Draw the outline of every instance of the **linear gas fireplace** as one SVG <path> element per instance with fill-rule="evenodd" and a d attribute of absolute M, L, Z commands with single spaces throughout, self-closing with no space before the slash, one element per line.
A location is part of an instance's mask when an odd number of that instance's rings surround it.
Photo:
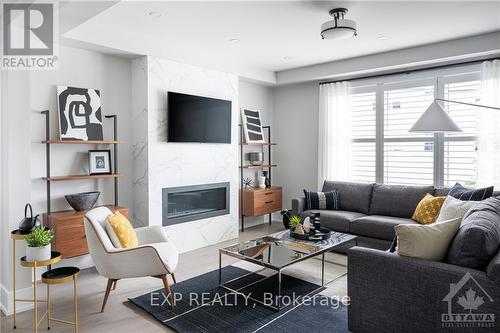
<path fill-rule="evenodd" d="M 181 223 L 212 217 L 229 214 L 229 202 L 230 182 L 220 183 L 202 185 L 162 188 L 162 222 L 163 226 L 171 225 Z"/>

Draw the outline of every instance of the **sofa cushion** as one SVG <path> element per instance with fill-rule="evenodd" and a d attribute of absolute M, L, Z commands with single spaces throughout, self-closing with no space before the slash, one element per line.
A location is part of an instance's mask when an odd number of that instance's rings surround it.
<path fill-rule="evenodd" d="M 400 224 L 420 224 L 410 219 L 396 217 L 375 215 L 371 215 L 358 218 L 351 222 L 350 227 L 350 233 L 356 235 L 369 237 L 381 239 L 389 241 L 393 240 L 395 236 L 394 227 Z"/>
<path fill-rule="evenodd" d="M 309 210 L 314 209 L 335 210 L 339 210 L 339 196 L 337 191 L 319 192 L 308 191 L 304 189 L 303 191 L 306 199 L 306 209 Z"/>
<path fill-rule="evenodd" d="M 500 198 L 493 197 L 480 202 L 469 210 L 462 221 L 460 228 L 451 245 L 448 251 L 446 262 L 455 265 L 477 269 L 484 269 L 497 253 L 500 245 Z"/>
<path fill-rule="evenodd" d="M 432 194 L 434 193 L 434 186 L 415 186 L 393 185 L 374 184 L 373 189 L 369 214 L 374 215 L 382 215 L 405 218 L 411 218 L 419 202 L 427 193 Z"/>
<path fill-rule="evenodd" d="M 492 186 L 484 188 L 476 189 L 468 189 L 463 186 L 459 183 L 456 183 L 450 190 L 448 195 L 460 200 L 467 201 L 480 201 L 488 198 L 492 196 L 494 187 Z"/>
<path fill-rule="evenodd" d="M 395 227 L 395 232 L 397 236 L 397 244 L 396 251 L 399 255 L 404 256 L 430 260 L 441 262 L 446 256 L 448 248 L 456 233 L 460 225 L 461 218 L 456 218 L 451 220 L 425 225 L 420 225 L 400 224 Z"/>
<path fill-rule="evenodd" d="M 418 204 L 412 217 L 412 219 L 422 224 L 431 224 L 435 222 L 440 212 L 442 205 L 446 198 L 445 196 L 438 196 L 436 197 L 430 194 L 426 194 L 422 200 Z"/>
<path fill-rule="evenodd" d="M 336 190 L 339 194 L 339 210 L 358 212 L 364 214 L 368 214 L 371 200 L 373 184 L 333 181 L 324 181 L 322 192 Z"/>
<path fill-rule="evenodd" d="M 434 195 L 435 196 L 448 196 L 448 194 L 450 190 L 450 188 L 435 188 Z"/>
<path fill-rule="evenodd" d="M 451 196 L 447 196 L 442 206 L 436 221 L 436 223 L 452 219 L 457 218 L 463 219 L 464 216 L 469 210 L 471 208 L 479 203 L 478 201 L 463 201 L 455 198 Z"/>
<path fill-rule="evenodd" d="M 322 227 L 326 227 L 334 231 L 348 233 L 350 230 L 350 222 L 358 218 L 362 217 L 367 215 L 361 213 L 349 211 L 345 211 L 339 210 L 335 211 L 321 210 L 309 210 L 300 215 L 304 218 L 308 216 L 313 213 L 320 213 L 320 223 Z"/>

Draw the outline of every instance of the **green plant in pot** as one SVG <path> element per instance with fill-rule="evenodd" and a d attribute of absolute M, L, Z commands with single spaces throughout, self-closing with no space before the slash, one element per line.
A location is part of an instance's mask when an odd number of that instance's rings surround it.
<path fill-rule="evenodd" d="M 32 229 L 30 234 L 26 236 L 25 240 L 27 244 L 26 253 L 26 260 L 30 262 L 39 261 L 49 260 L 51 257 L 51 240 L 53 239 L 54 235 L 53 231 L 42 226 L 40 227 L 36 227 Z"/>
<path fill-rule="evenodd" d="M 301 223 L 302 221 L 302 220 L 299 216 L 295 216 L 295 215 L 290 218 L 289 222 L 292 227 L 293 229 L 294 227 L 294 232 L 297 234 L 304 235 L 305 233 Z"/>

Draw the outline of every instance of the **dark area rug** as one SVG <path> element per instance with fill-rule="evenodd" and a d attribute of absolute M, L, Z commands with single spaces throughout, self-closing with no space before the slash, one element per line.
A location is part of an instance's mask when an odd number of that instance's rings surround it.
<path fill-rule="evenodd" d="M 178 299 L 183 298 L 176 302 L 176 309 L 172 310 L 165 298 L 164 288 L 130 299 L 131 302 L 144 310 L 166 326 L 179 332 L 297 332 L 347 332 L 347 308 L 331 299 L 316 293 L 324 289 L 318 285 L 289 276 L 283 275 L 282 285 L 283 303 L 282 309 L 278 312 L 237 294 L 232 293 L 218 286 L 218 271 L 216 270 L 173 285 L 172 289 Z M 249 272 L 240 268 L 230 266 L 223 268 L 223 282 L 248 274 L 245 278 L 227 285 L 232 288 L 261 301 L 271 302 L 270 295 L 276 295 L 276 276 L 266 278 L 265 276 Z"/>

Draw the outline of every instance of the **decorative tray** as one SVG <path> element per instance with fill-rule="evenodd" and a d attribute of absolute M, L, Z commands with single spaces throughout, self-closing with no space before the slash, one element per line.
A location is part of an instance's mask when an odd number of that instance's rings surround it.
<path fill-rule="evenodd" d="M 293 229 L 290 229 L 290 236 L 293 238 L 302 240 L 317 241 L 325 240 L 329 239 L 331 235 L 331 231 L 327 228 L 323 227 L 320 227 L 320 231 L 315 233 L 303 234 L 304 235 L 298 234 L 296 234 Z"/>

